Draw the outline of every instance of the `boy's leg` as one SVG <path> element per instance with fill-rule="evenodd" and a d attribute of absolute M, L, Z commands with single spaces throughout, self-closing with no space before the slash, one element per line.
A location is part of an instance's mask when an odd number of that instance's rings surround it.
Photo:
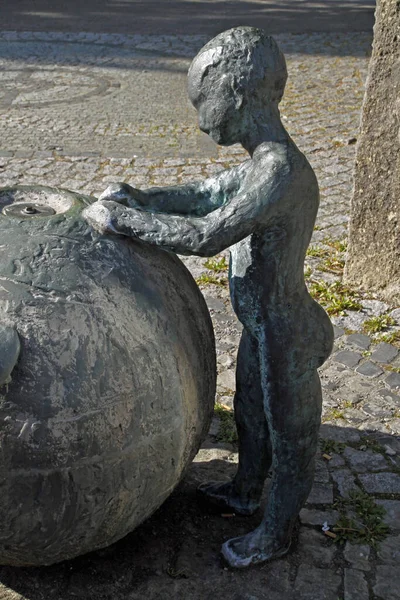
<path fill-rule="evenodd" d="M 236 383 L 236 390 L 234 402 L 235 416 L 239 441 L 239 464 L 237 472 L 233 480 L 225 483 L 212 482 L 201 485 L 198 491 L 202 497 L 217 506 L 233 509 L 239 514 L 251 514 L 257 510 L 267 474 L 271 464 L 271 448 L 268 425 L 265 416 L 260 376 L 258 342 L 245 329 L 242 335 L 237 358 Z"/>
<path fill-rule="evenodd" d="M 223 545 L 223 554 L 231 566 L 241 567 L 278 557 L 286 553 L 289 548 L 291 534 L 299 512 L 310 492 L 313 481 L 315 456 L 317 448 L 322 399 L 319 377 L 317 371 L 309 371 L 295 378 L 290 376 L 290 369 L 284 374 L 281 369 L 274 374 L 267 361 L 262 370 L 262 378 L 264 390 L 265 409 L 273 442 L 273 467 L 274 471 L 263 521 L 257 529 L 244 536 L 230 540 Z"/>

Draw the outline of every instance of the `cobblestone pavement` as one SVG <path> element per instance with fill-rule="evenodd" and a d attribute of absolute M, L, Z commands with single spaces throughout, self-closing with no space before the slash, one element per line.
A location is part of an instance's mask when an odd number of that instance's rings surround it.
<path fill-rule="evenodd" d="M 235 359 L 241 328 L 230 308 L 227 284 L 227 252 L 211 260 L 184 258 L 203 291 L 214 322 L 218 359 L 218 409 L 207 440 L 179 489 L 152 518 L 131 535 L 109 549 L 46 569 L 0 569 L 0 599 L 65 600 L 80 597 L 99 600 L 178 598 L 252 600 L 396 600 L 400 593 L 400 308 L 381 303 L 378 298 L 347 289 L 340 283 L 345 254 L 355 144 L 371 37 L 366 34 L 276 35 L 287 57 L 290 77 L 282 109 L 285 125 L 314 167 L 321 186 L 321 206 L 304 272 L 311 291 L 332 315 L 336 338 L 334 352 L 320 372 L 324 394 L 323 421 L 314 488 L 303 511 L 292 551 L 285 558 L 245 572 L 228 571 L 218 555 L 222 541 L 255 527 L 261 517 L 241 518 L 204 512 L 195 504 L 195 485 L 208 478 L 228 477 L 238 461 L 231 412 L 235 381 Z M 205 38 L 190 36 L 172 37 L 3 33 L 0 37 L 1 54 L 0 71 L 0 185 L 40 183 L 97 195 L 109 182 L 124 180 L 140 187 L 181 182 L 210 175 L 245 158 L 240 148 L 219 149 L 197 132 L 194 113 L 188 107 L 185 94 L 185 69 Z"/>

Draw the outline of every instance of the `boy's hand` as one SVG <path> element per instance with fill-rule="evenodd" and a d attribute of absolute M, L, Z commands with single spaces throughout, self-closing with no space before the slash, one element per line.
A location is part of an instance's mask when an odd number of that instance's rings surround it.
<path fill-rule="evenodd" d="M 139 190 L 130 186 L 129 184 L 123 183 L 116 183 L 108 186 L 104 192 L 99 197 L 99 201 L 110 201 L 118 203 L 131 208 L 144 208 L 146 195 Z"/>
<path fill-rule="evenodd" d="M 134 210 L 118 202 L 110 201 L 100 199 L 86 208 L 81 214 L 85 219 L 94 229 L 103 234 L 110 233 L 121 235 L 126 235 L 133 237 L 143 229 L 146 220 L 143 212 Z"/>

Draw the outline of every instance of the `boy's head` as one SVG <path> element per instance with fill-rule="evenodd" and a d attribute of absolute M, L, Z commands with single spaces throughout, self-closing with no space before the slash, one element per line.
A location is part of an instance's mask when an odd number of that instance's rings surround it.
<path fill-rule="evenodd" d="M 188 87 L 189 97 L 199 112 L 199 126 L 212 136 L 215 141 L 227 145 L 236 141 L 234 131 L 227 132 L 233 127 L 237 134 L 241 125 L 240 119 L 244 122 L 248 114 L 261 109 L 272 103 L 277 105 L 282 97 L 287 77 L 287 73 L 285 60 L 275 41 L 262 30 L 250 27 L 238 27 L 219 34 L 204 46 L 193 60 L 188 73 Z M 230 120 L 230 127 L 226 124 Z"/>

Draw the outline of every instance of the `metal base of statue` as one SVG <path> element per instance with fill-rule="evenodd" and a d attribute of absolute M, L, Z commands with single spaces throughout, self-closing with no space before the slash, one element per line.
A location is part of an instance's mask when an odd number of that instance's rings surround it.
<path fill-rule="evenodd" d="M 123 536 L 154 512 L 174 489 L 205 437 L 212 413 L 215 390 L 216 365 L 212 325 L 205 302 L 189 272 L 175 255 L 159 248 L 125 238 L 105 237 L 93 231 L 81 217 L 82 209 L 95 200 L 58 189 L 39 187 L 0 189 L 0 563 L 12 565 L 46 565 L 109 545 Z"/>
<path fill-rule="evenodd" d="M 230 566 L 243 567 L 281 556 L 288 550 L 292 531 L 299 512 L 311 490 L 321 411 L 321 390 L 317 370 L 330 354 L 333 340 L 332 326 L 326 312 L 309 296 L 304 280 L 303 268 L 306 250 L 311 238 L 319 204 L 318 186 L 314 172 L 283 126 L 278 106 L 283 94 L 287 76 L 285 60 L 274 40 L 257 28 L 239 27 L 220 34 L 208 43 L 193 60 L 188 75 L 189 98 L 198 112 L 199 127 L 221 145 L 240 143 L 249 153 L 249 160 L 204 181 L 179 186 L 139 190 L 124 184 L 110 186 L 95 204 L 84 211 L 88 222 L 100 232 L 118 233 L 189 255 L 210 256 L 230 247 L 231 254 L 229 279 L 232 305 L 244 328 L 238 355 L 235 413 L 239 437 L 239 467 L 233 482 L 205 484 L 199 491 L 208 501 L 242 514 L 251 514 L 258 506 L 265 479 L 271 467 L 273 474 L 263 520 L 255 531 L 224 543 L 223 553 Z"/>

